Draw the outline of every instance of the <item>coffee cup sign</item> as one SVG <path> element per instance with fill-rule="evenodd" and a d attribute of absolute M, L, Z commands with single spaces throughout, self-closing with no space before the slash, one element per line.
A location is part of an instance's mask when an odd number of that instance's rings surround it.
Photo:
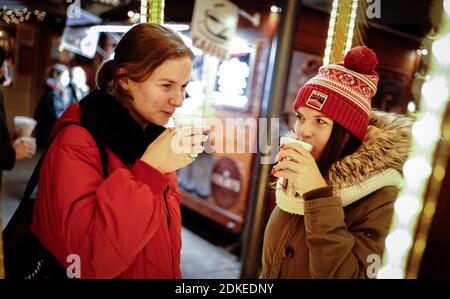
<path fill-rule="evenodd" d="M 213 56 L 217 57 L 221 60 L 228 60 L 230 43 L 236 33 L 239 14 L 239 8 L 234 4 L 227 0 L 196 0 L 191 25 L 191 34 L 194 46 Z"/>
<path fill-rule="evenodd" d="M 216 203 L 221 207 L 225 209 L 229 209 L 235 205 L 239 201 L 240 195 L 242 188 L 241 175 L 238 166 L 235 161 L 227 157 L 225 157 L 218 160 L 214 165 L 211 179 L 212 189 L 212 193 L 214 197 Z"/>

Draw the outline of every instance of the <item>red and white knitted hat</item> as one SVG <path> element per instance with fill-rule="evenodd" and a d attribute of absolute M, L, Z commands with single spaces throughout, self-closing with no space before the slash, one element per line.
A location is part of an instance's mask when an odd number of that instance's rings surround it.
<path fill-rule="evenodd" d="M 300 107 L 307 107 L 319 111 L 341 125 L 358 138 L 363 141 L 368 125 L 368 120 L 371 109 L 371 99 L 376 93 L 379 76 L 374 70 L 378 62 L 376 54 L 370 49 L 364 46 L 353 47 L 345 56 L 343 64 L 332 64 L 320 67 L 318 75 L 309 80 L 298 92 L 294 105 L 295 112 Z"/>

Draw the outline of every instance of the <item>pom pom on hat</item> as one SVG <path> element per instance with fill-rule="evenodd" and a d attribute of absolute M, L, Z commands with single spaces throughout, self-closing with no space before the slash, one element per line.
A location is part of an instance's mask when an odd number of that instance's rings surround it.
<path fill-rule="evenodd" d="M 342 64 L 331 64 L 320 67 L 317 75 L 310 79 L 299 91 L 293 106 L 295 111 L 302 107 L 306 107 L 320 112 L 342 126 L 355 136 L 362 141 L 366 133 L 368 126 L 369 114 L 371 110 L 371 99 L 376 93 L 379 77 L 375 70 L 378 62 L 375 52 L 364 46 L 359 46 L 351 49 L 345 56 Z"/>
<path fill-rule="evenodd" d="M 373 50 L 365 46 L 359 46 L 355 47 L 348 51 L 344 58 L 344 65 L 346 68 L 356 72 L 369 75 L 373 73 L 378 63 L 377 57 Z"/>

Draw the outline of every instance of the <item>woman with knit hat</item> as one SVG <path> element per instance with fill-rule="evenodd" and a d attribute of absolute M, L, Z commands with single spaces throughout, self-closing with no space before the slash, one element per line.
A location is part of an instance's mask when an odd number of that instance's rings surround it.
<path fill-rule="evenodd" d="M 375 53 L 367 47 L 355 47 L 348 52 L 342 64 L 331 64 L 320 68 L 318 75 L 309 80 L 299 91 L 294 106 L 297 120 L 291 136 L 313 146 L 311 153 L 297 143 L 288 143 L 281 146 L 272 173 L 278 180 L 276 186 L 276 206 L 271 215 L 265 231 L 261 278 L 374 278 L 383 254 L 385 239 L 388 233 L 394 208 L 394 203 L 402 184 L 402 167 L 410 151 L 412 121 L 408 118 L 379 111 L 371 111 L 371 100 L 377 89 L 378 75 L 374 70 L 378 62 Z M 287 184 L 281 184 L 281 180 L 287 180 Z"/>

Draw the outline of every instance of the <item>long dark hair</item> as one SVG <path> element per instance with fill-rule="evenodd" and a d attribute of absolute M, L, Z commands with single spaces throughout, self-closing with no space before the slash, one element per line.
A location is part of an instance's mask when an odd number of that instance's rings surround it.
<path fill-rule="evenodd" d="M 332 164 L 341 159 L 355 152 L 361 145 L 361 141 L 357 137 L 352 134 L 346 129 L 336 122 L 334 121 L 332 131 L 330 137 L 321 154 L 317 162 L 317 164 L 321 173 L 326 180 L 328 177 L 328 171 Z"/>

